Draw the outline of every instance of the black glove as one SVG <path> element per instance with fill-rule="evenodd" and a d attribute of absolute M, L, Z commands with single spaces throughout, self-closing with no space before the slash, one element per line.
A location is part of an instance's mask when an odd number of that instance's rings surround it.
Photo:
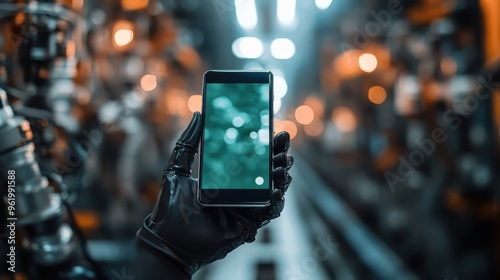
<path fill-rule="evenodd" d="M 191 176 L 191 168 L 198 145 L 201 133 L 201 114 L 196 112 L 188 127 L 181 136 L 177 143 L 164 174 L 160 193 L 152 214 L 147 217 L 137 235 L 143 246 L 154 254 L 161 257 L 165 261 L 178 267 L 188 279 L 202 266 L 223 258 L 230 252 L 239 246 L 247 242 L 254 242 L 257 229 L 267 224 L 270 220 L 279 216 L 284 206 L 284 194 L 293 178 L 287 173 L 293 162 L 293 157 L 287 155 L 290 139 L 288 132 L 282 132 L 275 136 L 274 143 L 274 161 L 273 179 L 276 187 L 271 196 L 272 198 L 270 206 L 257 208 L 215 207 L 203 207 L 197 201 L 196 197 L 198 181 Z"/>

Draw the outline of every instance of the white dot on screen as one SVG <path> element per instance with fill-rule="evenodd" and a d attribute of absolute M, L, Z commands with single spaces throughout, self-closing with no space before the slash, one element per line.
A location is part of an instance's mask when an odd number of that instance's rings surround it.
<path fill-rule="evenodd" d="M 266 114 L 261 116 L 261 120 L 262 126 L 267 127 L 269 126 L 269 115 Z"/>
<path fill-rule="evenodd" d="M 259 140 L 262 144 L 267 145 L 269 144 L 269 130 L 265 129 L 260 129 L 258 132 Z"/>
<path fill-rule="evenodd" d="M 264 155 L 266 151 L 266 148 L 265 147 L 261 145 L 257 145 L 255 148 L 255 150 L 256 154 L 260 155 Z"/>
<path fill-rule="evenodd" d="M 256 139 L 258 136 L 258 134 L 254 131 L 253 130 L 250 134 L 250 136 L 252 139 Z"/>
<path fill-rule="evenodd" d="M 226 130 L 226 137 L 230 139 L 234 139 L 236 138 L 238 134 L 237 130 L 233 128 L 230 128 Z"/>
<path fill-rule="evenodd" d="M 259 178 L 258 176 L 255 180 L 255 183 L 258 185 L 262 185 L 264 183 L 264 179 L 263 178 L 259 176 Z"/>
<path fill-rule="evenodd" d="M 238 116 L 233 118 L 232 123 L 235 127 L 241 127 L 244 123 L 244 119 L 242 117 Z"/>

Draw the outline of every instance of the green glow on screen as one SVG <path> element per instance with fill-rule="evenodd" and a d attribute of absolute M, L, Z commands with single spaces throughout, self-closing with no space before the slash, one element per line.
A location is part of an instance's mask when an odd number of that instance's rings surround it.
<path fill-rule="evenodd" d="M 235 84 L 206 83 L 205 104 L 205 121 L 202 178 L 203 182 L 202 189 L 269 189 L 269 119 L 269 84 L 250 83 L 246 84 Z"/>

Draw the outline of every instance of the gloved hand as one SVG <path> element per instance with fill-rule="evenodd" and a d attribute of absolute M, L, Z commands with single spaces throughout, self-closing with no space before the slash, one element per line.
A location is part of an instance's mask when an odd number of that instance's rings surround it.
<path fill-rule="evenodd" d="M 282 132 L 274 137 L 274 164 L 273 177 L 275 188 L 271 196 L 271 206 L 255 208 L 203 207 L 197 201 L 196 197 L 198 181 L 191 176 L 191 168 L 198 145 L 201 133 L 201 114 L 196 112 L 187 128 L 181 136 L 177 143 L 164 174 L 160 193 L 152 214 L 147 217 L 137 235 L 143 246 L 161 256 L 165 260 L 172 263 L 183 271 L 188 279 L 202 266 L 223 258 L 230 252 L 244 243 L 254 241 L 258 229 L 267 224 L 271 220 L 279 216 L 284 206 L 284 195 L 292 179 L 288 172 L 293 162 L 293 157 L 287 155 L 290 139 L 288 132 Z"/>

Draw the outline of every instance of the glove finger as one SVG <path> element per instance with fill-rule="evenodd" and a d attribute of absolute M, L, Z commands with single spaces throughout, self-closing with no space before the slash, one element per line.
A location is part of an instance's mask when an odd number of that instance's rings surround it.
<path fill-rule="evenodd" d="M 275 189 L 272 194 L 271 199 L 271 205 L 269 211 L 270 218 L 273 219 L 279 217 L 284 208 L 285 201 L 284 194 L 281 190 L 277 190 Z"/>
<path fill-rule="evenodd" d="M 291 175 L 287 172 L 287 170 L 282 167 L 279 167 L 274 170 L 273 171 L 273 179 L 276 188 L 281 190 L 283 194 L 286 192 L 292 180 L 292 179 Z"/>
<path fill-rule="evenodd" d="M 288 151 L 290 144 L 290 136 L 287 131 L 282 131 L 275 136 L 274 141 L 274 154 L 276 155 L 280 153 L 285 153 Z"/>
<path fill-rule="evenodd" d="M 251 211 L 251 215 L 256 223 L 258 228 L 262 227 L 266 225 L 273 219 L 279 217 L 284 207 L 285 200 L 283 194 L 280 189 L 275 189 L 271 196 L 271 205 L 263 208 L 256 208 Z"/>
<path fill-rule="evenodd" d="M 294 159 L 292 155 L 287 154 L 283 152 L 273 157 L 273 161 L 274 165 L 275 168 L 280 167 L 282 167 L 288 170 L 291 168 L 294 162 Z"/>
<path fill-rule="evenodd" d="M 197 153 L 202 129 L 201 113 L 195 112 L 191 121 L 186 129 L 176 143 L 176 146 L 169 160 L 166 171 L 172 171 L 177 174 L 189 176 L 191 172 L 191 167 L 194 160 L 194 155 Z"/>

